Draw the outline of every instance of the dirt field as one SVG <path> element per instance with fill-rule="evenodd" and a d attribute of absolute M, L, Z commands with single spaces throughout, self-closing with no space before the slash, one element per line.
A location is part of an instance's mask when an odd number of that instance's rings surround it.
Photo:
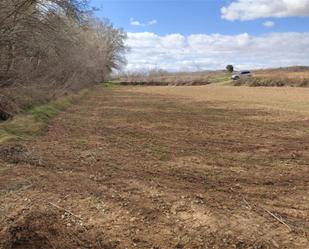
<path fill-rule="evenodd" d="M 274 89 L 214 86 L 199 87 L 126 87 L 105 89 L 98 87 L 78 103 L 59 115 L 50 126 L 48 133 L 36 139 L 16 142 L 0 146 L 0 249 L 45 248 L 69 249 L 78 248 L 143 248 L 164 249 L 168 248 L 265 249 L 269 248 L 304 249 L 309 248 L 309 174 L 308 170 L 309 154 L 309 89 Z"/>

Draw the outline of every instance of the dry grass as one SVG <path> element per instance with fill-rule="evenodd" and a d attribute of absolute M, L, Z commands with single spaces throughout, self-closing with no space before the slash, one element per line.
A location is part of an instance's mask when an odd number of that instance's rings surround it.
<path fill-rule="evenodd" d="M 231 84 L 231 74 L 224 71 L 211 71 L 189 72 L 184 72 L 172 73 L 159 70 L 155 71 L 136 73 L 131 73 L 118 76 L 113 80 L 124 85 L 137 85 L 160 86 L 188 86 L 205 85 L 214 83 L 227 84 Z M 309 67 L 289 67 L 287 68 L 257 70 L 252 73 L 254 77 L 238 81 L 233 82 L 233 85 L 262 86 L 278 86 L 309 87 Z"/>
<path fill-rule="evenodd" d="M 255 71 L 253 77 L 233 82 L 233 84 L 237 86 L 242 85 L 257 87 L 265 86 L 266 87 L 281 87 L 285 86 L 294 87 L 309 87 L 309 71 L 308 67 L 289 67 L 291 68 L 271 69 L 259 70 Z"/>
<path fill-rule="evenodd" d="M 261 77 L 274 77 L 281 78 L 279 77 L 290 78 L 309 78 L 309 67 L 303 67 L 299 66 L 297 67 L 277 68 L 273 69 L 269 69 L 257 70 L 254 72 L 256 76 Z"/>
<path fill-rule="evenodd" d="M 291 87 L 309 87 L 309 78 L 291 78 L 281 77 L 271 76 L 265 77 L 255 76 L 248 78 L 242 79 L 235 81 L 232 82 L 233 85 L 236 86 L 244 85 L 254 87 L 282 87 L 286 86 Z"/>
<path fill-rule="evenodd" d="M 205 85 L 213 83 L 217 83 L 229 81 L 231 75 L 223 71 L 189 72 L 181 72 L 175 73 L 163 72 L 159 71 L 157 72 L 150 72 L 138 73 L 136 74 L 132 73 L 125 75 L 120 76 L 115 79 L 115 81 L 120 83 L 123 85 L 145 85 L 164 86 L 168 85 L 173 86 L 186 86 L 201 85 Z"/>
<path fill-rule="evenodd" d="M 186 87 L 152 87 L 136 89 L 136 91 L 147 93 L 152 93 L 166 95 L 170 95 L 187 97 L 196 100 L 201 101 L 218 102 L 224 105 L 233 107 L 235 106 L 243 108 L 256 107 L 271 109 L 282 110 L 305 114 L 309 114 L 309 89 L 299 88 L 287 88 L 289 87 L 276 88 L 262 87 L 258 88 L 242 87 L 210 85 L 206 86 Z"/>
<path fill-rule="evenodd" d="M 298 72 L 294 72 L 278 71 L 274 72 L 260 71 L 255 72 L 256 76 L 261 77 L 278 77 L 278 78 L 282 77 L 292 79 L 298 78 L 302 79 L 306 78 L 305 79 L 309 78 L 309 69 L 308 71 Z"/>

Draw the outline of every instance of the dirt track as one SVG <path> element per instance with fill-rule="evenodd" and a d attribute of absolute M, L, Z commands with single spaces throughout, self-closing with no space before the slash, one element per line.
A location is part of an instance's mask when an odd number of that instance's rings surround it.
<path fill-rule="evenodd" d="M 269 248 L 304 249 L 309 248 L 309 176 L 308 172 L 309 152 L 309 118 L 303 115 L 283 113 L 275 110 L 247 107 L 238 108 L 213 101 L 193 101 L 178 96 L 149 94 L 126 88 L 103 89 L 99 87 L 79 103 L 57 117 L 51 125 L 47 134 L 38 139 L 0 146 L 0 248 L 154 248 L 225 248 L 243 248 L 262 249 Z"/>

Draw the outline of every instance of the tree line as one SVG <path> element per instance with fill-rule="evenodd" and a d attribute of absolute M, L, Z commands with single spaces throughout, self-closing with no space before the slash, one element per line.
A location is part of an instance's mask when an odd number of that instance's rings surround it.
<path fill-rule="evenodd" d="M 87 0 L 0 0 L 0 110 L 15 112 L 20 109 L 24 109 L 38 102 L 46 101 L 59 95 L 84 88 L 105 80 L 112 71 L 125 63 L 124 54 L 126 49 L 124 42 L 126 35 L 124 31 L 116 28 L 107 20 L 100 20 L 96 19 L 87 4 Z"/>

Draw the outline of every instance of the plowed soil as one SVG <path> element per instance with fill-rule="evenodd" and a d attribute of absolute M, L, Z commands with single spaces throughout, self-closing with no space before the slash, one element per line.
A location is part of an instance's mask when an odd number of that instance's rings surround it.
<path fill-rule="evenodd" d="M 220 249 L 239 248 L 264 249 L 269 248 L 304 249 L 309 248 L 309 171 L 309 118 L 307 113 L 247 104 L 250 100 L 234 102 L 196 99 L 168 94 L 146 93 L 137 88 L 124 87 L 107 89 L 98 87 L 79 102 L 58 116 L 51 124 L 47 133 L 35 139 L 0 145 L 0 249 L 27 248 L 55 248 L 59 249 L 82 248 L 151 248 L 155 249 L 178 248 L 215 248 Z"/>

